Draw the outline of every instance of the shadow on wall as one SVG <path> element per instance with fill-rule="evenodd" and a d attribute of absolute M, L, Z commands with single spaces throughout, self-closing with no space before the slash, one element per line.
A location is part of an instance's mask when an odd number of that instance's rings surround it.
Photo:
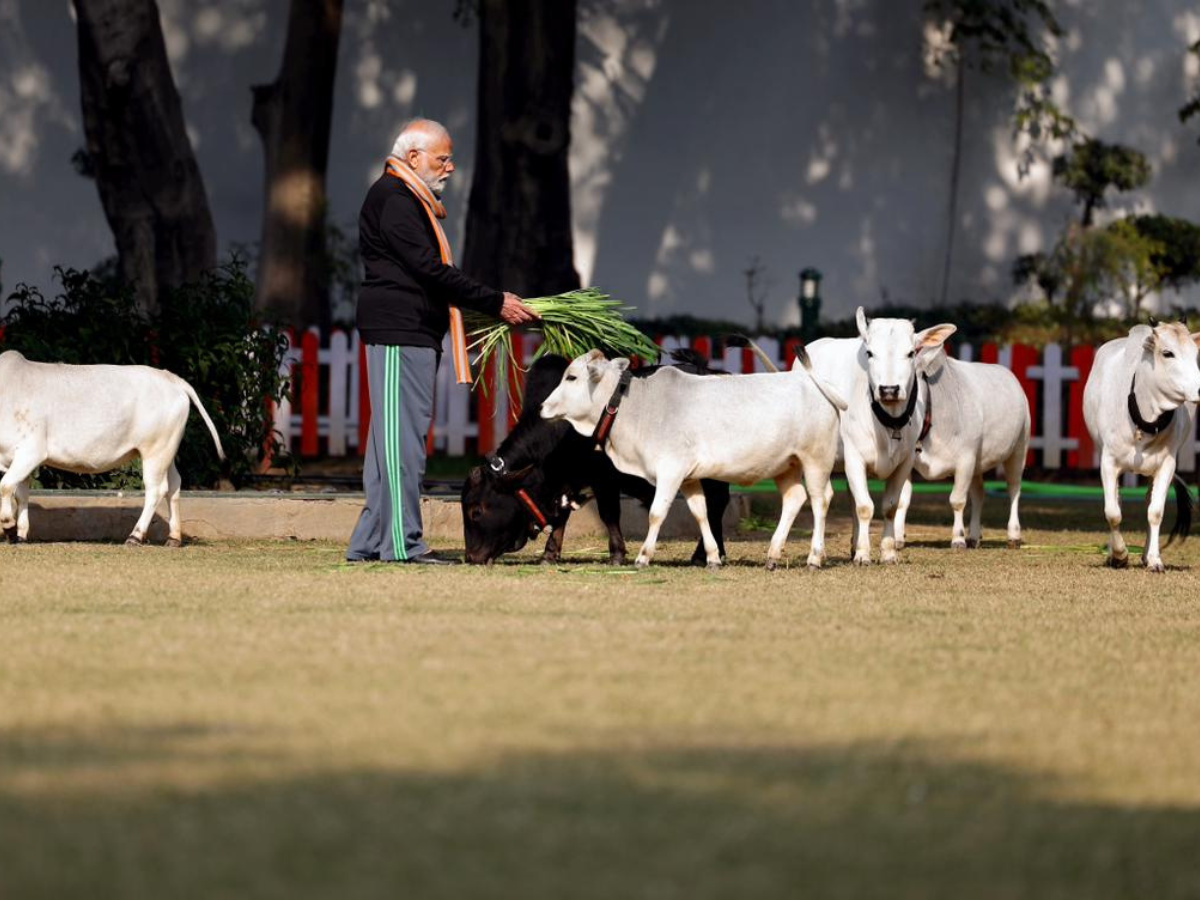
<path fill-rule="evenodd" d="M 285 761 L 212 751 L 231 732 L 183 722 L 173 727 L 89 734 L 10 730 L 0 735 L 0 868 L 7 896 L 472 897 L 756 897 L 760 896 L 1013 897 L 1195 897 L 1200 809 L 1122 806 L 1056 800 L 1053 780 L 997 766 L 953 760 L 936 746 L 863 744 L 822 748 L 710 746 L 512 756 L 492 766 L 453 774 L 362 770 L 277 774 L 212 786 L 204 779 L 243 765 L 266 771 Z M 173 765 L 184 774 L 174 787 L 132 776 Z"/>

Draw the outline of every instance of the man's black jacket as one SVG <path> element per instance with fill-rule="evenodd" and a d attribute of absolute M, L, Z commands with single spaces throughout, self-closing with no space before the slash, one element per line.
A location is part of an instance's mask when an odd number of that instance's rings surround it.
<path fill-rule="evenodd" d="M 428 347 L 440 350 L 449 325 L 449 303 L 498 317 L 503 301 L 502 292 L 482 285 L 456 268 L 442 263 L 434 229 L 421 202 L 400 179 L 385 172 L 370 188 L 359 215 L 360 253 L 365 271 L 357 306 L 357 326 L 364 343 Z"/>

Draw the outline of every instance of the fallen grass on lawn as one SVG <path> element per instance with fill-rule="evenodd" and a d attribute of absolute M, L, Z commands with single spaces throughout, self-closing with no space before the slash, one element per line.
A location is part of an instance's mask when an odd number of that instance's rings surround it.
<path fill-rule="evenodd" d="M 843 515 L 830 530 L 831 567 L 817 574 L 803 570 L 805 539 L 788 545 L 797 569 L 763 572 L 766 535 L 750 534 L 730 542 L 731 566 L 715 574 L 684 565 L 692 545 L 673 541 L 648 571 L 604 567 L 601 544 L 568 546 L 572 564 L 538 567 L 535 547 L 489 569 L 344 565 L 340 546 L 294 543 L 193 544 L 181 551 L 88 544 L 0 546 L 0 896 L 9 897 L 758 897 L 762 896 L 1185 897 L 1200 894 L 1200 600 L 1200 540 L 1166 551 L 1167 575 L 1104 569 L 1100 509 L 1080 504 L 1027 506 L 1027 548 L 1009 552 L 993 528 L 983 550 L 951 552 L 941 499 L 919 503 L 901 566 L 860 570 L 845 563 L 850 531 Z M 990 521 L 1003 518 L 1002 503 L 989 500 Z"/>

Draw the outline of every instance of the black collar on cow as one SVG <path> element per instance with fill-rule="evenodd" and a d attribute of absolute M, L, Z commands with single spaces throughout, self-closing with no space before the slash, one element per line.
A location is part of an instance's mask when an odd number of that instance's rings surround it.
<path fill-rule="evenodd" d="M 900 432 L 911 420 L 916 404 L 918 384 L 915 373 L 909 393 L 909 398 L 905 409 L 900 416 L 891 416 L 874 397 L 873 392 L 869 391 L 871 410 L 878 421 L 886 428 L 891 429 L 893 439 L 900 440 Z"/>
<path fill-rule="evenodd" d="M 925 383 L 926 389 L 926 402 L 924 420 L 921 432 L 918 437 L 918 443 L 923 442 L 930 432 L 932 424 L 932 388 L 927 374 L 922 373 L 922 378 Z"/>
<path fill-rule="evenodd" d="M 622 372 L 618 382 L 593 433 L 593 439 L 597 448 L 602 448 L 609 434 L 621 403 L 628 391 L 634 373 L 627 367 Z"/>
<path fill-rule="evenodd" d="M 1167 410 L 1152 422 L 1145 420 L 1142 416 L 1138 407 L 1135 394 L 1136 382 L 1136 373 L 1132 379 L 1127 401 L 1128 412 L 1136 428 L 1136 439 L 1141 439 L 1142 434 L 1157 435 L 1164 431 L 1173 421 L 1176 409 Z"/>

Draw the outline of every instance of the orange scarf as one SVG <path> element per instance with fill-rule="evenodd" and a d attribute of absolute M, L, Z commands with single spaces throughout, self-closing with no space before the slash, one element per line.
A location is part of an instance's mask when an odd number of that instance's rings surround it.
<path fill-rule="evenodd" d="M 438 242 L 442 263 L 452 266 L 453 260 L 450 245 L 439 220 L 446 217 L 445 206 L 406 162 L 389 154 L 386 169 L 388 173 L 400 179 L 420 201 L 432 224 Z M 450 304 L 450 335 L 455 377 L 458 384 L 469 384 L 472 380 L 470 369 L 463 316 L 458 307 Z"/>

